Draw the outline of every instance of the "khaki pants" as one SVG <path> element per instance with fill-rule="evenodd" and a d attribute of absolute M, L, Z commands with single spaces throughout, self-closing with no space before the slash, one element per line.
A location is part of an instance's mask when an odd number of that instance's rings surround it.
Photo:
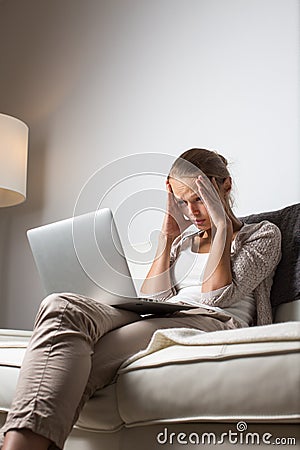
<path fill-rule="evenodd" d="M 110 383 L 122 362 L 135 353 L 146 347 L 156 329 L 180 327 L 195 328 L 206 332 L 224 329 L 236 328 L 236 324 L 228 315 L 199 308 L 197 314 L 179 312 L 168 315 L 142 318 L 136 313 L 118 309 L 82 296 L 66 293 L 68 294 L 52 294 L 43 300 L 36 319 L 33 335 L 24 358 L 14 399 L 6 423 L 2 429 L 2 435 L 9 430 L 14 429 L 26 428 L 46 437 L 53 442 L 52 449 L 62 449 L 65 441 L 85 402 L 98 389 Z"/>

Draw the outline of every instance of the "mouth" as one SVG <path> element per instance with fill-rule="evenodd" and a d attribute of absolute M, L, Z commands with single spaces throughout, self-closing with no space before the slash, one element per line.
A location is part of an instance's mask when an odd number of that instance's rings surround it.
<path fill-rule="evenodd" d="M 194 222 L 196 225 L 203 225 L 205 223 L 205 219 L 199 220 L 201 219 L 195 219 Z"/>

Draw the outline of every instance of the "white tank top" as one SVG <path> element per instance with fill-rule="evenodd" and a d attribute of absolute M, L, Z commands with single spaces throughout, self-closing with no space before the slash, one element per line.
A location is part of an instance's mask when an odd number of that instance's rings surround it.
<path fill-rule="evenodd" d="M 221 308 L 201 303 L 199 296 L 203 279 L 205 267 L 208 259 L 209 253 L 196 253 L 191 250 L 192 239 L 190 239 L 190 245 L 181 251 L 171 270 L 172 270 L 177 294 L 167 301 L 171 303 L 176 303 L 183 300 L 185 303 L 213 310 L 225 312 L 233 316 L 248 325 L 252 325 L 255 314 L 255 301 L 253 293 L 244 296 L 238 301 L 229 307 Z"/>

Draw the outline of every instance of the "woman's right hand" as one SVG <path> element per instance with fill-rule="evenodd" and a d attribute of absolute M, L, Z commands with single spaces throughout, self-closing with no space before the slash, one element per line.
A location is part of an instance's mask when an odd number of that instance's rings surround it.
<path fill-rule="evenodd" d="M 167 206 L 166 213 L 162 228 L 162 232 L 165 236 L 169 238 L 174 239 L 180 235 L 185 229 L 189 227 L 192 223 L 189 219 L 186 219 L 177 204 L 169 181 L 166 181 L 167 197 Z"/>

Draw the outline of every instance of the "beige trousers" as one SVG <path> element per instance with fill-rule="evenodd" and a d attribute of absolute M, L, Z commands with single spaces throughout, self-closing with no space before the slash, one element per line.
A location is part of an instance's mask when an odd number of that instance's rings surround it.
<path fill-rule="evenodd" d="M 202 309 L 196 314 L 180 312 L 162 316 L 141 317 L 136 313 L 118 309 L 79 295 L 65 293 L 50 295 L 44 299 L 37 315 L 32 337 L 25 355 L 20 374 L 14 399 L 5 424 L 1 431 L 2 439 L 7 430 L 26 428 L 46 437 L 53 442 L 51 449 L 62 449 L 65 441 L 85 402 L 96 390 L 110 383 L 122 362 L 135 353 L 147 346 L 154 332 L 158 329 L 179 327 L 194 328 L 207 332 L 215 330 L 236 328 L 236 324 L 228 315 Z"/>

